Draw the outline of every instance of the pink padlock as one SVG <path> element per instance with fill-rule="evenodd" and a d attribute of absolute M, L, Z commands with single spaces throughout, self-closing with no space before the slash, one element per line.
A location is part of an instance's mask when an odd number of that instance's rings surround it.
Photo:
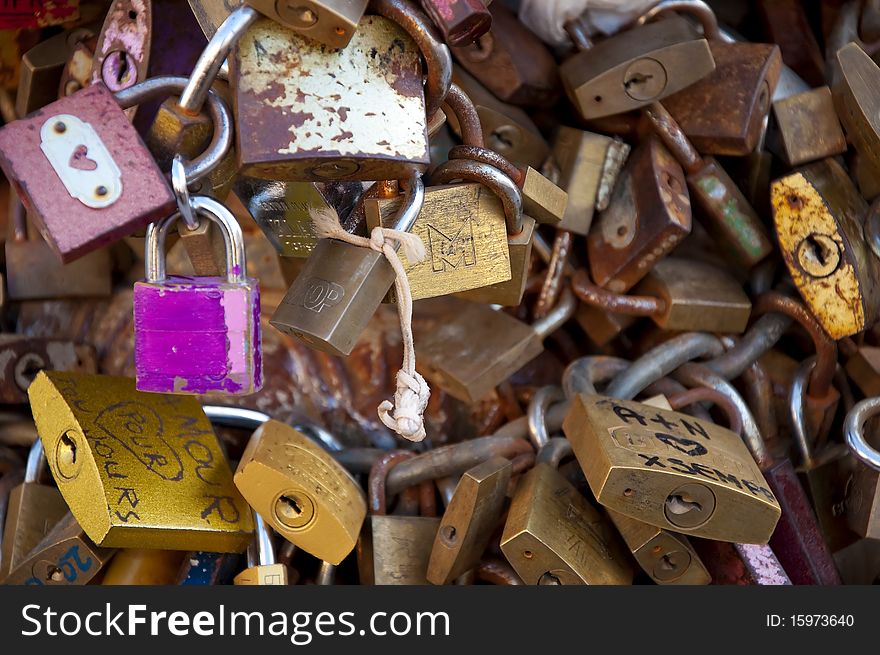
<path fill-rule="evenodd" d="M 166 276 L 164 247 L 168 229 L 180 217 L 178 213 L 148 227 L 145 252 L 146 280 L 134 284 L 134 298 L 136 386 L 139 391 L 167 393 L 244 395 L 256 392 L 262 387 L 259 284 L 256 279 L 246 277 L 245 247 L 241 228 L 229 210 L 216 200 L 202 196 L 191 196 L 190 203 L 196 215 L 213 221 L 221 228 L 226 244 L 226 278 Z"/>

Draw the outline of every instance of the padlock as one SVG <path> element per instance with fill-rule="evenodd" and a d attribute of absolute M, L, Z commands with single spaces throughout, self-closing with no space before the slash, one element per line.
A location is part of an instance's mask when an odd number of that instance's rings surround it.
<path fill-rule="evenodd" d="M 113 0 L 108 10 L 95 48 L 92 69 L 92 83 L 103 83 L 112 92 L 120 91 L 131 87 L 147 79 L 152 46 L 153 12 L 152 2 L 140 0 Z M 130 119 L 134 118 L 137 107 L 125 109 Z"/>
<path fill-rule="evenodd" d="M 563 219 L 559 224 L 559 228 L 576 234 L 587 235 L 593 220 L 594 213 L 605 209 L 630 152 L 630 146 L 620 140 L 568 127 L 560 126 L 553 143 L 553 157 L 559 171 L 558 183 L 568 194 L 568 200 Z M 603 207 L 603 196 L 607 200 Z"/>
<path fill-rule="evenodd" d="M 695 550 L 705 564 L 712 579 L 713 585 L 758 585 L 775 586 L 792 585 L 792 581 L 769 546 L 765 545 L 730 543 L 705 539 L 694 538 L 690 541 Z"/>
<path fill-rule="evenodd" d="M 357 547 L 357 559 L 361 584 L 382 585 L 427 585 L 426 573 L 432 546 L 441 520 L 433 516 L 409 516 L 387 515 L 386 498 L 386 479 L 388 471 L 402 460 L 413 457 L 412 453 L 404 451 L 391 451 L 378 460 L 371 469 L 368 482 L 370 515 L 365 522 Z M 426 488 L 418 493 L 422 513 L 431 513 L 425 505 L 427 500 L 425 491 L 429 491 L 433 502 L 434 482 L 428 482 Z"/>
<path fill-rule="evenodd" d="M 254 531 L 247 506 L 233 484 L 232 475 L 215 435 L 198 402 L 192 397 L 136 392 L 133 380 L 108 376 L 95 376 L 66 372 L 40 372 L 28 390 L 32 411 L 55 481 L 78 522 L 96 544 L 107 547 L 138 547 L 221 552 L 243 552 Z"/>
<path fill-rule="evenodd" d="M 309 256 L 319 241 L 309 212 L 333 209 L 339 215 L 342 226 L 348 231 L 354 231 L 356 224 L 352 215 L 353 210 L 364 193 L 361 182 L 289 182 L 263 180 L 238 175 L 233 189 L 253 219 L 282 257 L 304 258 Z"/>
<path fill-rule="evenodd" d="M 709 584 L 711 578 L 702 561 L 686 537 L 671 531 L 646 524 L 609 509 L 608 514 L 633 556 L 645 572 L 658 584 L 699 585 Z"/>
<path fill-rule="evenodd" d="M 876 540 L 880 534 L 880 471 L 861 460 L 853 458 L 848 467 L 842 470 L 849 476 L 845 480 L 845 499 L 843 503 L 846 523 L 858 536 Z M 867 413 L 858 429 L 864 442 L 870 447 L 874 447 L 876 443 L 874 436 L 877 421 L 872 420 L 876 413 L 872 411 Z"/>
<path fill-rule="evenodd" d="M 39 483 L 40 475 L 45 467 L 47 459 L 42 444 L 39 439 L 30 447 L 25 474 L 24 481 L 10 492 L 2 542 L 2 557 L 0 557 L 0 580 L 6 577 L 22 563 L 30 552 L 39 544 L 56 523 L 61 520 L 68 511 L 64 498 L 56 487 Z"/>
<path fill-rule="evenodd" d="M 485 397 L 498 385 L 543 352 L 542 341 L 568 321 L 573 315 L 577 304 L 572 293 L 566 289 L 557 305 L 545 318 L 526 324 L 501 311 L 496 311 L 487 306 L 453 299 L 442 299 L 448 304 L 449 318 L 429 331 L 415 333 L 415 345 L 423 375 L 439 387 L 454 397 L 471 404 Z"/>
<path fill-rule="evenodd" d="M 239 395 L 254 393 L 262 387 L 259 284 L 256 279 L 246 277 L 245 251 L 240 227 L 231 212 L 223 205 L 209 197 L 193 196 L 191 200 L 194 211 L 217 224 L 223 231 L 226 241 L 226 278 L 202 278 L 166 277 L 164 263 L 165 237 L 169 228 L 179 217 L 179 212 L 149 227 L 146 245 L 146 280 L 136 283 L 134 291 L 135 355 L 138 391 L 204 394 L 209 392 Z"/>
<path fill-rule="evenodd" d="M 463 474 L 457 485 L 441 519 L 440 526 L 435 537 L 428 564 L 426 578 L 433 584 L 448 584 L 467 571 L 477 566 L 500 519 L 506 499 L 512 468 L 508 459 L 496 457 L 474 467 Z"/>
<path fill-rule="evenodd" d="M 15 113 L 19 119 L 58 99 L 62 74 L 77 45 L 97 35 L 95 25 L 88 25 L 62 32 L 41 42 L 22 56 L 21 75 L 16 96 Z"/>
<path fill-rule="evenodd" d="M 274 21 L 259 18 L 241 38 L 233 54 L 230 83 L 235 94 L 236 146 L 240 174 L 277 180 L 310 181 L 399 179 L 424 170 L 429 163 L 426 112 L 418 47 L 402 28 L 393 21 L 380 16 L 363 17 L 350 43 L 342 51 L 314 44 Z M 332 87 L 325 83 L 329 74 L 335 78 Z"/>
<path fill-rule="evenodd" d="M 354 548 L 366 514 L 366 500 L 360 487 L 347 471 L 332 458 L 330 454 L 299 431 L 278 421 L 270 421 L 263 424 L 254 432 L 241 458 L 234 476 L 234 482 L 244 498 L 259 515 L 283 537 L 319 559 L 338 565 Z"/>
<path fill-rule="evenodd" d="M 788 165 L 794 167 L 845 153 L 847 149 L 847 143 L 835 107 L 830 87 L 824 86 L 777 100 L 772 104 L 777 130 L 778 149 Z"/>
<path fill-rule="evenodd" d="M 25 210 L 14 191 L 10 190 L 9 233 L 4 245 L 6 264 L 6 288 L 10 300 L 40 300 L 66 298 L 109 297 L 112 291 L 112 264 L 110 254 L 106 249 L 98 249 L 67 264 L 60 263 L 51 248 L 42 237 L 36 235 L 29 239 Z"/>
<path fill-rule="evenodd" d="M 487 33 L 491 27 L 493 18 L 491 12 L 487 9 L 488 3 L 481 0 L 422 0 L 421 5 L 440 31 L 445 42 L 450 46 L 467 46 Z"/>
<path fill-rule="evenodd" d="M 97 34 L 77 43 L 74 47 L 62 70 L 57 95 L 54 99 L 71 95 L 91 84 L 91 74 L 95 50 L 97 43 Z"/>
<path fill-rule="evenodd" d="M 87 537 L 70 512 L 67 512 L 45 536 L 7 576 L 1 583 L 6 584 L 43 585 L 84 585 L 89 583 L 102 569 L 115 552 L 111 549 L 98 547 Z"/>
<path fill-rule="evenodd" d="M 500 544 L 502 553 L 527 585 L 632 584 L 634 572 L 625 548 L 610 522 L 561 475 L 548 455 L 554 448 L 545 446 L 539 453 L 536 465 L 520 479 L 511 503 Z"/>
<path fill-rule="evenodd" d="M 286 564 L 276 562 L 275 550 L 270 529 L 263 521 L 259 513 L 253 512 L 253 519 L 255 526 L 255 542 L 247 549 L 248 567 L 234 578 L 234 585 L 268 586 L 288 584 L 288 572 Z"/>
<path fill-rule="evenodd" d="M 787 268 L 804 301 L 827 333 L 835 340 L 862 331 L 876 320 L 878 310 L 877 263 L 862 235 L 862 223 L 867 212 L 867 205 L 842 167 L 831 158 L 812 164 L 774 182 L 771 188 L 773 218 L 780 248 Z"/>
<path fill-rule="evenodd" d="M 313 348 L 337 355 L 348 356 L 394 282 L 395 274 L 384 255 L 371 249 L 361 248 L 333 239 L 321 239 L 269 322 L 282 333 L 294 335 Z M 393 226 L 396 230 L 409 231 L 417 219 L 424 201 L 424 185 L 419 175 L 413 175 L 405 187 L 406 195 Z"/>
<path fill-rule="evenodd" d="M 656 23 L 645 24 L 619 33 L 593 46 L 576 20 L 565 26 L 573 37 L 580 52 L 566 60 L 560 67 L 560 75 L 568 96 L 583 118 L 588 120 L 618 114 L 640 108 L 678 92 L 710 74 L 716 67 L 707 39 L 695 37 L 692 29 L 685 19 L 675 16 Z"/>
<path fill-rule="evenodd" d="M 642 522 L 685 534 L 741 543 L 767 543 L 780 517 L 779 505 L 757 465 L 739 436 L 728 430 L 678 413 L 651 408 L 638 403 L 599 396 L 577 395 L 563 427 L 599 503 Z"/>
<path fill-rule="evenodd" d="M 597 285 L 618 293 L 624 293 L 642 279 L 658 260 L 673 250 L 691 232 L 691 205 L 686 181 L 681 167 L 657 138 L 651 138 L 636 149 L 629 159 L 616 185 L 608 208 L 593 222 L 587 241 L 587 249 L 592 279 Z"/>
<path fill-rule="evenodd" d="M 473 77 L 457 65 L 453 71 L 453 82 L 465 91 L 476 107 L 483 133 L 485 145 L 518 165 L 538 167 L 542 166 L 550 151 L 549 146 L 534 122 L 524 110 L 519 107 L 501 102 Z M 461 133 L 454 116 L 447 117 L 453 132 Z"/>
<path fill-rule="evenodd" d="M 815 36 L 804 4 L 798 0 L 759 0 L 756 4 L 762 23 L 764 34 L 768 37 L 768 41 L 779 45 L 784 63 L 812 87 L 822 86 L 825 79 L 825 68 L 823 54 Z"/>
<path fill-rule="evenodd" d="M 422 262 L 412 263 L 404 256 L 400 257 L 409 280 L 413 301 L 511 281 L 511 254 L 507 244 L 507 224 L 515 223 L 522 214 L 522 195 L 512 182 L 493 166 L 470 161 L 468 170 L 477 173 L 462 179 L 476 184 L 433 186 L 425 190 L 424 204 L 414 224 L 408 231 L 418 235 L 426 246 L 427 255 Z M 390 227 L 402 204 L 402 199 L 366 199 L 364 204 L 368 230 L 377 226 Z M 456 103 L 455 111 L 460 124 L 467 127 L 467 139 L 471 145 L 480 146 L 482 142 L 478 116 L 472 103 L 456 86 L 449 95 L 457 94 L 462 102 Z M 447 173 L 451 162 L 447 162 L 436 169 L 432 176 L 432 184 L 444 185 L 456 177 Z"/>
<path fill-rule="evenodd" d="M 472 44 L 452 48 L 453 55 L 460 66 L 473 76 L 501 101 L 513 105 L 529 107 L 547 107 L 552 105 L 558 96 L 559 77 L 556 64 L 551 53 L 538 37 L 516 18 L 515 14 L 501 3 L 497 2 L 488 8 L 492 18 L 491 29 Z"/>
<path fill-rule="evenodd" d="M 634 289 L 634 293 L 662 298 L 666 306 L 664 312 L 651 317 L 662 329 L 732 333 L 739 334 L 745 331 L 753 305 L 739 283 L 723 269 L 701 262 L 674 257 L 666 257 L 655 264 L 648 273 Z"/>
<path fill-rule="evenodd" d="M 859 165 L 857 175 L 858 184 L 862 195 L 869 201 L 880 195 L 880 119 L 874 109 L 876 88 L 880 81 L 880 68 L 858 44 L 849 43 L 836 52 L 836 62 L 840 69 L 840 78 L 832 88 L 836 109 L 849 141 L 859 156 Z"/>
<path fill-rule="evenodd" d="M 43 236 L 61 261 L 68 262 L 121 238 L 172 211 L 175 196 L 115 98 L 103 84 L 95 84 L 47 106 L 0 129 L 0 164 Z M 125 90 L 125 106 L 136 105 L 150 87 L 150 82 Z"/>
<path fill-rule="evenodd" d="M 691 196 L 700 211 L 696 215 L 716 242 L 726 244 L 722 253 L 738 267 L 749 269 L 767 257 L 773 251 L 773 245 L 764 225 L 743 194 L 716 160 L 711 157 L 702 158 L 663 105 L 655 102 L 643 111 L 655 131 L 672 154 L 684 168 Z"/>
<path fill-rule="evenodd" d="M 101 585 L 114 586 L 145 586 L 168 585 L 174 584 L 177 573 L 187 553 L 182 551 L 131 547 L 118 550 L 106 568 L 101 581 Z"/>
<path fill-rule="evenodd" d="M 355 33 L 367 7 L 369 0 L 245 0 L 245 3 L 282 25 L 304 36 L 335 49 L 343 49 L 347 47 Z"/>
<path fill-rule="evenodd" d="M 28 403 L 27 389 L 36 374 L 41 370 L 69 370 L 93 374 L 97 372 L 97 355 L 93 346 L 89 344 L 80 344 L 65 340 L 23 336 L 19 334 L 0 334 L 0 403 Z"/>

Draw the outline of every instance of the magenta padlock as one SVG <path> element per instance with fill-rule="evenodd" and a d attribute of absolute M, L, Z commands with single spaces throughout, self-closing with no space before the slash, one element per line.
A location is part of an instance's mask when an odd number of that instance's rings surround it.
<path fill-rule="evenodd" d="M 246 277 L 245 247 L 241 228 L 229 210 L 216 200 L 203 196 L 192 196 L 190 202 L 196 216 L 214 221 L 221 229 L 226 243 L 226 277 L 166 277 L 164 248 L 167 231 L 180 216 L 179 212 L 148 227 L 145 252 L 146 280 L 136 283 L 134 289 L 134 308 L 136 387 L 140 391 L 165 393 L 245 395 L 256 392 L 262 387 L 259 284 L 256 279 Z"/>

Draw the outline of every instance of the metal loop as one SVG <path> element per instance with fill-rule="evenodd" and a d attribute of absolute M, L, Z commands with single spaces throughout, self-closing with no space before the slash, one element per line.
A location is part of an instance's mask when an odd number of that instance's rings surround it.
<path fill-rule="evenodd" d="M 180 97 L 180 107 L 185 111 L 195 114 L 200 112 L 209 94 L 211 88 L 226 58 L 234 45 L 247 30 L 260 16 L 259 12 L 246 5 L 242 5 L 228 16 L 213 35 L 197 61 Z"/>
<path fill-rule="evenodd" d="M 867 421 L 880 413 L 880 396 L 863 400 L 855 405 L 847 414 L 844 424 L 844 433 L 847 445 L 855 457 L 868 466 L 875 470 L 880 471 L 880 452 L 869 444 L 863 433 Z"/>
<path fill-rule="evenodd" d="M 788 397 L 789 412 L 794 439 L 802 458 L 803 465 L 808 469 L 813 468 L 817 460 L 813 453 L 811 439 L 807 432 L 807 420 L 805 408 L 805 401 L 808 394 L 808 386 L 814 370 L 817 364 L 817 356 L 811 356 L 801 363 L 792 381 Z M 843 376 L 843 368 L 837 363 L 835 379 Z"/>
<path fill-rule="evenodd" d="M 224 406 L 204 405 L 202 408 L 206 415 L 212 423 L 254 431 L 267 421 L 272 420 L 269 415 L 259 411 L 236 407 Z"/>
<path fill-rule="evenodd" d="M 517 235 L 523 230 L 523 201 L 521 191 L 511 179 L 499 170 L 486 164 L 469 160 L 458 159 L 448 161 L 440 165 L 431 176 L 431 184 L 447 184 L 459 180 L 464 180 L 481 184 L 485 186 L 498 196 L 501 201 L 504 210 L 508 235 Z"/>
<path fill-rule="evenodd" d="M 691 332 L 674 337 L 652 349 L 633 362 L 630 368 L 616 377 L 605 392 L 609 396 L 622 399 L 632 399 L 652 382 L 667 375 L 684 364 L 700 357 L 719 356 L 725 350 L 722 342 L 715 336 L 707 333 Z"/>
<path fill-rule="evenodd" d="M 466 143 L 463 145 L 455 145 L 449 152 L 448 159 L 467 159 L 476 161 L 490 165 L 496 168 L 509 177 L 521 188 L 523 184 L 524 176 L 522 171 L 505 157 L 499 153 L 483 146 L 469 145 Z"/>
<path fill-rule="evenodd" d="M 260 515 L 255 511 L 252 510 L 255 532 L 256 560 L 260 566 L 266 566 L 276 564 L 276 557 L 274 545 L 270 531 Z"/>
<path fill-rule="evenodd" d="M 429 117 L 441 107 L 449 91 L 452 81 L 452 57 L 448 46 L 443 42 L 429 17 L 410 3 L 403 0 L 371 0 L 369 8 L 371 12 L 392 20 L 402 27 L 413 39 L 419 47 L 427 67 L 427 76 L 425 88 L 426 113 Z"/>
<path fill-rule="evenodd" d="M 177 201 L 178 210 L 181 217 L 189 230 L 196 230 L 199 226 L 199 221 L 193 210 L 185 173 L 182 156 L 178 153 L 173 159 L 172 163 L 171 174 L 172 187 Z"/>
<path fill-rule="evenodd" d="M 40 480 L 40 475 L 47 465 L 47 458 L 40 438 L 38 437 L 30 448 L 26 464 L 24 479 L 24 483 L 36 483 Z"/>
<path fill-rule="evenodd" d="M 420 213 L 424 204 L 425 196 L 425 185 L 420 175 L 415 171 L 407 181 L 401 181 L 400 185 L 404 192 L 403 202 L 390 226 L 394 229 L 403 232 L 410 232 Z"/>
<path fill-rule="evenodd" d="M 536 463 L 542 463 L 550 465 L 554 468 L 558 468 L 561 461 L 566 457 L 572 455 L 573 451 L 571 444 L 565 437 L 555 437 L 548 440 L 540 449 L 536 458 Z"/>
<path fill-rule="evenodd" d="M 214 127 L 212 139 L 204 152 L 194 159 L 184 162 L 186 179 L 191 184 L 203 179 L 217 168 L 230 150 L 233 141 L 232 116 L 228 106 L 217 93 L 209 89 L 206 95 L 208 110 Z M 121 108 L 125 109 L 157 98 L 171 96 L 184 90 L 188 78 L 173 76 L 162 76 L 152 78 L 114 94 L 114 97 Z"/>
<path fill-rule="evenodd" d="M 467 146 L 483 148 L 485 145 L 481 122 L 477 109 L 472 100 L 461 87 L 456 84 L 451 84 L 444 104 L 455 116 L 458 122 L 462 141 Z M 489 165 L 495 165 L 491 161 Z"/>
<path fill-rule="evenodd" d="M 537 452 L 549 443 L 550 438 L 546 423 L 546 414 L 550 405 L 564 401 L 566 397 L 561 387 L 549 385 L 538 389 L 534 394 L 528 405 L 527 416 L 529 437 Z"/>
<path fill-rule="evenodd" d="M 537 320 L 532 323 L 532 328 L 542 340 L 554 332 L 574 316 L 576 310 L 578 305 L 576 298 L 570 288 L 564 287 L 557 305 L 543 317 Z"/>
<path fill-rule="evenodd" d="M 699 22 L 703 30 L 703 34 L 706 39 L 732 42 L 734 40 L 721 33 L 716 16 L 712 8 L 705 2 L 701 0 L 663 0 L 637 19 L 637 25 L 643 25 L 666 13 L 679 12 L 688 14 Z"/>
<path fill-rule="evenodd" d="M 589 356 L 575 360 L 568 365 L 563 374 L 562 382 L 566 397 L 571 398 L 579 394 L 598 395 L 597 385 L 609 381 L 630 367 L 632 363 L 628 360 L 614 357 L 602 356 Z"/>
<path fill-rule="evenodd" d="M 207 196 L 191 196 L 192 206 L 195 212 L 215 222 L 221 229 L 225 242 L 227 279 L 228 283 L 240 283 L 246 280 L 246 256 L 243 235 L 240 226 L 230 210 L 221 203 Z M 145 249 L 145 272 L 146 282 L 159 283 L 166 279 L 165 253 L 165 243 L 168 230 L 181 215 L 177 213 L 165 219 L 150 224 L 147 229 Z"/>

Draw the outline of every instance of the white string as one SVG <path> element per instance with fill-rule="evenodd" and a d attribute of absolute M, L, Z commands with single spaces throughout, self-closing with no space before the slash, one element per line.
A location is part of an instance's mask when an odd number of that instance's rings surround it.
<path fill-rule="evenodd" d="M 569 20 L 583 15 L 592 34 L 598 32 L 608 35 L 613 34 L 659 2 L 659 0 L 522 0 L 519 11 L 519 19 L 532 31 L 551 46 L 562 46 L 569 45 L 571 41 L 564 28 L 564 24 Z"/>
<path fill-rule="evenodd" d="M 430 396 L 430 389 L 424 378 L 417 372 L 412 327 L 412 295 L 407 276 L 399 257 L 391 241 L 400 242 L 409 263 L 418 263 L 426 259 L 425 245 L 417 234 L 377 226 L 373 229 L 369 238 L 351 234 L 342 228 L 337 212 L 331 206 L 309 210 L 318 237 L 338 239 L 358 247 L 370 248 L 384 255 L 395 272 L 395 287 L 403 344 L 403 363 L 396 377 L 396 388 L 393 405 L 388 399 L 378 405 L 378 416 L 384 425 L 406 439 L 413 441 L 421 441 L 425 438 L 424 415 Z"/>

